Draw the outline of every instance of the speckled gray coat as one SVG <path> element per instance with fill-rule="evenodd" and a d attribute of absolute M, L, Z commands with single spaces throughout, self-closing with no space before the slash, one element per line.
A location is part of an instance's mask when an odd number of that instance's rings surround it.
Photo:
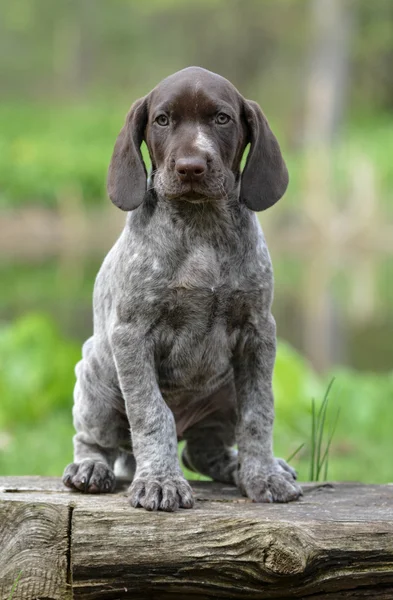
<path fill-rule="evenodd" d="M 189 468 L 218 480 L 238 485 L 244 494 L 256 501 L 290 501 L 302 494 L 293 470 L 283 460 L 274 458 L 272 449 L 273 399 L 271 386 L 276 344 L 275 322 L 271 314 L 273 279 L 269 253 L 254 211 L 266 209 L 284 194 L 289 179 L 278 144 L 257 104 L 244 99 L 226 79 L 195 66 L 172 75 L 132 106 L 115 146 L 108 177 L 108 192 L 114 204 L 129 212 L 124 230 L 102 265 L 94 288 L 94 334 L 83 346 L 83 359 L 76 367 L 74 462 L 66 468 L 63 479 L 66 486 L 90 493 L 113 491 L 115 479 L 114 466 L 134 479 L 128 492 L 131 506 L 172 511 L 193 506 L 192 490 L 181 472 L 177 455 L 177 438 L 186 440 L 183 460 Z M 145 139 L 153 163 L 149 183 L 139 148 Z M 250 149 L 245 169 L 240 175 L 240 159 L 248 142 Z"/>

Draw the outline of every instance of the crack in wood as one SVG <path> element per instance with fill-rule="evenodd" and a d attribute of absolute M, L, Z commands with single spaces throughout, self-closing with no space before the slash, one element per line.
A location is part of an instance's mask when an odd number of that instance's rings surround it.
<path fill-rule="evenodd" d="M 72 590 L 72 525 L 73 517 L 74 505 L 69 505 L 68 510 L 68 514 L 67 537 L 67 548 L 66 555 L 67 565 L 66 582 Z"/>

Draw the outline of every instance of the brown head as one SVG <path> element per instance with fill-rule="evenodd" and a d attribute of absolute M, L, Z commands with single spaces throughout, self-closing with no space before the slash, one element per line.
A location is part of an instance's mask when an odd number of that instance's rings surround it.
<path fill-rule="evenodd" d="M 256 211 L 264 210 L 281 198 L 288 186 L 288 173 L 277 141 L 259 106 L 254 102 L 244 99 L 234 86 L 225 78 L 199 67 L 188 67 L 166 78 L 146 96 L 133 104 L 126 118 L 126 122 L 117 139 L 108 173 L 108 192 L 112 201 L 123 210 L 132 210 L 141 204 L 145 195 L 147 176 L 140 149 L 142 141 L 146 142 L 152 162 L 152 184 L 157 194 L 170 200 L 197 203 L 224 199 L 235 194 L 249 208 Z M 244 171 L 240 173 L 241 158 L 246 147 L 250 142 L 250 149 Z"/>

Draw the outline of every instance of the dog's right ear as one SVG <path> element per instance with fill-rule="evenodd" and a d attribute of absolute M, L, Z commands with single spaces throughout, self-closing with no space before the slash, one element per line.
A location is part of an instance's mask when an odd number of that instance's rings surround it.
<path fill-rule="evenodd" d="M 146 191 L 147 175 L 140 148 L 143 140 L 148 117 L 147 96 L 133 103 L 127 115 L 125 123 L 117 138 L 108 171 L 107 186 L 108 195 L 113 203 L 124 211 L 131 211 L 138 207 L 143 201 Z"/>
<path fill-rule="evenodd" d="M 248 208 L 254 211 L 261 211 L 270 207 L 282 197 L 288 187 L 288 172 L 277 140 L 270 128 L 267 120 L 258 104 L 249 100 L 243 100 L 244 111 L 248 134 L 248 140 L 251 144 L 245 167 L 242 174 L 240 193 L 240 198 Z"/>

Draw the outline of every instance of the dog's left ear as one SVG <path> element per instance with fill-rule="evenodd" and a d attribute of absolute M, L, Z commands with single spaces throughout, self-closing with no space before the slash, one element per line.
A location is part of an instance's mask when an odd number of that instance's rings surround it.
<path fill-rule="evenodd" d="M 277 140 L 270 128 L 266 118 L 256 102 L 244 100 L 244 117 L 247 129 L 248 141 L 251 145 L 246 164 L 242 174 L 241 181 L 240 198 L 249 209 L 256 211 L 261 211 L 270 207 L 284 195 L 288 185 L 288 172 Z"/>
<path fill-rule="evenodd" d="M 128 114 L 124 125 L 117 138 L 108 172 L 107 185 L 108 194 L 113 203 L 124 211 L 130 211 L 138 207 L 143 201 L 146 191 L 147 175 L 140 148 L 143 140 L 148 117 L 147 96 L 136 101 L 132 106 Z"/>

